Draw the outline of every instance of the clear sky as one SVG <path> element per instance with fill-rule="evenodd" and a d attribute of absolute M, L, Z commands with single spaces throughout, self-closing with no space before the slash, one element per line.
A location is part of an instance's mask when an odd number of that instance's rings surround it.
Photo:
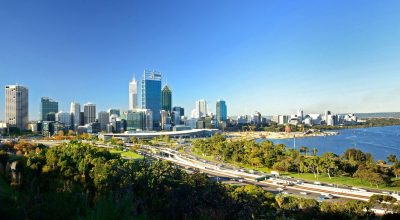
<path fill-rule="evenodd" d="M 293 112 L 297 109 L 320 112 L 329 109 L 335 112 L 365 112 L 400 111 L 400 1 L 335 0 L 295 1 L 250 0 L 236 1 L 203 0 L 159 1 L 140 1 L 36 0 L 0 0 L 0 86 L 18 83 L 29 87 L 30 119 L 38 119 L 40 97 L 47 96 L 59 101 L 61 110 L 69 111 L 69 103 L 74 100 L 81 103 L 92 102 L 97 104 L 99 110 L 105 110 L 111 107 L 124 109 L 128 108 L 128 83 L 134 73 L 139 79 L 144 69 L 154 69 L 162 72 L 173 91 L 173 105 L 183 106 L 188 114 L 195 106 L 195 101 L 203 98 L 208 101 L 211 110 L 215 111 L 215 100 L 226 99 L 229 115 L 252 114 L 256 109 L 264 115 Z M 0 94 L 0 119 L 4 117 L 4 88 Z"/>

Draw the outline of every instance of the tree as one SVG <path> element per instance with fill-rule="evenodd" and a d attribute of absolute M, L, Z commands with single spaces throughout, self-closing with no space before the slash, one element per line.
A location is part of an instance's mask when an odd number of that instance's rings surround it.
<path fill-rule="evenodd" d="M 318 151 L 318 149 L 317 148 L 313 148 L 312 151 L 312 156 L 316 156 Z"/>
<path fill-rule="evenodd" d="M 321 166 L 328 176 L 330 180 L 331 178 L 331 174 L 334 174 L 338 167 L 336 163 L 336 155 L 332 153 L 328 152 L 323 154 L 320 159 Z"/>
<path fill-rule="evenodd" d="M 397 162 L 397 158 L 396 155 L 392 154 L 390 154 L 387 158 L 388 162 L 395 163 Z"/>

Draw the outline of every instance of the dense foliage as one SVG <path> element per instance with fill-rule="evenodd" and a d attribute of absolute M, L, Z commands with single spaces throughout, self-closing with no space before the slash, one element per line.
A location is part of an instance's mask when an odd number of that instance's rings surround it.
<path fill-rule="evenodd" d="M 365 212 L 364 209 L 369 210 L 370 203 L 356 201 L 332 203 L 328 202 L 319 203 L 314 200 L 281 195 L 275 196 L 256 186 L 251 185 L 236 187 L 210 181 L 206 175 L 198 173 L 188 174 L 171 164 L 163 162 L 141 160 L 135 161 L 124 160 L 117 154 L 112 154 L 107 151 L 76 142 L 50 148 L 34 146 L 25 147 L 24 156 L 17 157 L 0 151 L 0 163 L 7 172 L 2 172 L 0 179 L 0 212 L 2 219 L 136 219 L 316 219 L 350 219 L 365 218 L 372 215 L 369 211 Z M 22 182 L 17 185 L 9 170 L 9 163 L 17 160 L 18 164 L 13 172 L 22 173 Z M 270 152 L 271 157 L 275 158 L 286 155 L 284 150 L 279 148 Z M 271 161 L 267 160 L 256 163 L 277 163 L 277 158 Z M 10 187 L 1 184 L 4 180 Z M 213 141 L 221 137 L 213 137 Z M 264 144 L 267 149 L 270 144 Z"/>

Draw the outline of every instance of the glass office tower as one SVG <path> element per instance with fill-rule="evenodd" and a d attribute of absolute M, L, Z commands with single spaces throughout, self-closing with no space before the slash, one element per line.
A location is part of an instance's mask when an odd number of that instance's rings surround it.
<path fill-rule="evenodd" d="M 141 85 L 142 109 L 148 109 L 152 111 L 153 115 L 153 129 L 158 130 L 160 129 L 160 123 L 161 117 L 160 113 L 161 107 L 161 74 L 160 72 L 152 71 L 146 71 L 145 69 L 143 76 Z"/>

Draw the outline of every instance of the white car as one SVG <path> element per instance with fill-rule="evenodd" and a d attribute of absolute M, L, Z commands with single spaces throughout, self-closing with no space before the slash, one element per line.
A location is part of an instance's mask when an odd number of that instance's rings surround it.
<path fill-rule="evenodd" d="M 307 195 L 309 193 L 305 192 L 300 192 L 301 195 Z"/>

